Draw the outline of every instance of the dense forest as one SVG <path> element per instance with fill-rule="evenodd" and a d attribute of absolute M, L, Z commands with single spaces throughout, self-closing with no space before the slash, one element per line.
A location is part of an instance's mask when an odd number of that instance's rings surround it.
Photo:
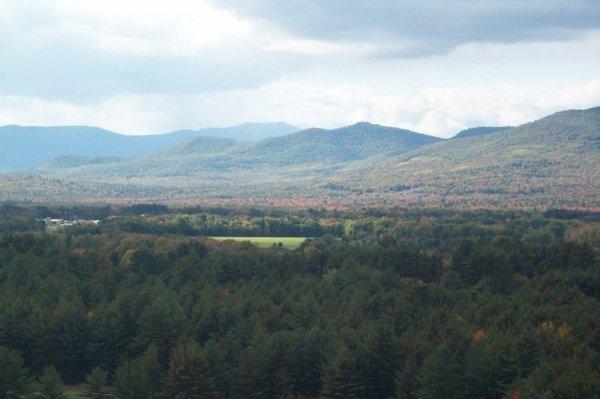
<path fill-rule="evenodd" d="M 160 205 L 55 207 L 0 205 L 0 398 L 62 398 L 69 393 L 65 387 L 80 386 L 84 398 L 594 398 L 600 390 L 600 213 L 554 210 L 544 212 L 393 209 L 367 209 L 351 211 L 197 207 L 170 208 Z M 206 236 L 299 236 L 308 238 L 298 249 L 260 248 L 247 242 L 215 241 Z M 47 227 L 45 217 L 82 221 L 70 227 Z"/>

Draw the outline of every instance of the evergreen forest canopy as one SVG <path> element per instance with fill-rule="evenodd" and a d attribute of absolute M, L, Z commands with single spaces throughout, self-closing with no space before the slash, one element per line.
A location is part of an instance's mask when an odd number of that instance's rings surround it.
<path fill-rule="evenodd" d="M 0 206 L 0 397 L 160 398 L 594 398 L 600 391 L 600 273 L 600 213 L 551 209 L 541 212 L 517 211 L 460 211 L 433 209 L 291 210 L 280 208 L 168 207 L 163 205 L 101 206 L 23 206 L 7 203 Z M 281 236 L 310 237 L 294 251 L 277 245 L 263 249 L 246 242 L 211 240 L 207 236 Z M 69 226 L 48 225 L 44 220 L 79 221 Z"/>

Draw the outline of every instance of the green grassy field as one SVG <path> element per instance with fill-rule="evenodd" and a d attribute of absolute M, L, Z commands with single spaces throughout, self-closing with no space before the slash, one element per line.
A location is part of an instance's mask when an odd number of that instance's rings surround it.
<path fill-rule="evenodd" d="M 307 237 L 253 237 L 249 236 L 243 237 L 232 237 L 212 236 L 211 239 L 222 241 L 228 240 L 241 241 L 248 241 L 258 246 L 263 247 L 270 247 L 274 244 L 278 244 L 280 243 L 286 248 L 290 249 L 294 249 L 298 247 L 301 243 L 305 241 Z"/>

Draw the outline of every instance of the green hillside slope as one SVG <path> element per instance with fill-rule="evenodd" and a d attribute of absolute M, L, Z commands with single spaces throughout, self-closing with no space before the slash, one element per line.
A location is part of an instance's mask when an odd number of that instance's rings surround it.
<path fill-rule="evenodd" d="M 314 163 L 335 163 L 348 162 L 363 159 L 370 156 L 394 152 L 404 152 L 443 140 L 442 139 L 406 130 L 378 125 L 365 122 L 361 122 L 350 126 L 330 130 L 322 129 L 307 129 L 294 134 L 265 140 L 257 143 L 243 150 L 243 154 L 239 153 L 239 157 L 253 159 L 257 162 L 267 163 L 275 165 L 286 165 Z"/>
<path fill-rule="evenodd" d="M 452 139 L 466 138 L 470 137 L 481 136 L 506 130 L 511 128 L 511 126 L 492 126 L 494 127 L 486 126 L 482 126 L 478 127 L 475 127 L 463 130 L 454 135 Z"/>
<path fill-rule="evenodd" d="M 407 131 L 364 123 L 334 130 L 310 129 L 277 138 L 241 143 L 226 139 L 198 138 L 148 156 L 128 158 L 64 159 L 36 172 L 35 178 L 15 174 L 3 182 L 0 199 L 45 200 L 44 192 L 57 193 L 52 198 L 72 198 L 104 201 L 108 196 L 129 201 L 152 200 L 173 202 L 230 201 L 240 200 L 258 203 L 313 203 L 404 206 L 428 206 L 505 208 L 560 207 L 600 210 L 600 107 L 586 110 L 563 111 L 524 125 L 493 133 L 459 139 L 444 140 Z"/>
<path fill-rule="evenodd" d="M 424 200 L 453 203 L 467 200 L 473 204 L 494 204 L 500 206 L 507 202 L 520 206 L 533 203 L 551 203 L 555 205 L 578 206 L 600 206 L 600 107 L 584 110 L 563 111 L 530 123 L 498 133 L 457 140 L 448 140 L 405 154 L 387 159 L 375 165 L 352 165 L 329 180 L 354 190 L 365 188 L 371 190 L 393 193 L 395 197 L 417 201 Z"/>
<path fill-rule="evenodd" d="M 91 181 L 104 181 L 118 179 L 148 179 L 156 177 L 194 177 L 197 182 L 207 178 L 207 172 L 214 174 L 216 178 L 239 179 L 248 184 L 247 172 L 253 171 L 264 176 L 269 175 L 278 178 L 286 174 L 296 174 L 301 167 L 306 175 L 315 168 L 320 170 L 377 155 L 405 152 L 432 143 L 438 142 L 442 139 L 405 130 L 366 123 L 361 123 L 334 130 L 316 129 L 308 129 L 293 134 L 267 139 L 254 143 L 237 143 L 231 140 L 210 138 L 199 138 L 173 147 L 150 156 L 140 157 L 123 162 L 98 164 L 47 172 L 53 177 L 58 177 Z"/>

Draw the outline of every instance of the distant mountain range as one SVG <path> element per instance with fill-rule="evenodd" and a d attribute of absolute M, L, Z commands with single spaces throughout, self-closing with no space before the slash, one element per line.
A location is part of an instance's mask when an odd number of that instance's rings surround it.
<path fill-rule="evenodd" d="M 86 181 L 116 182 L 125 183 L 134 179 L 139 183 L 149 184 L 160 179 L 166 184 L 173 184 L 186 186 L 202 184 L 214 184 L 220 181 L 236 182 L 240 187 L 249 183 L 263 184 L 284 178 L 289 173 L 299 174 L 303 179 L 316 174 L 321 175 L 324 171 L 340 168 L 349 163 L 373 157 L 401 153 L 443 140 L 442 139 L 405 130 L 362 122 L 338 129 L 308 129 L 280 137 L 273 137 L 256 142 L 237 142 L 231 139 L 210 137 L 199 137 L 148 156 L 116 159 L 112 162 L 105 162 L 105 158 L 89 158 L 88 163 L 80 160 L 78 164 L 69 159 L 49 161 L 37 172 L 47 177 Z M 252 174 L 253 178 L 247 177 L 248 172 Z"/>
<path fill-rule="evenodd" d="M 98 155 L 76 154 L 48 160 L 31 173 L 0 176 L 0 199 L 74 201 L 149 201 L 180 202 L 225 201 L 244 198 L 259 202 L 277 199 L 300 199 L 327 200 L 342 204 L 356 203 L 365 205 L 479 207 L 507 208 L 558 207 L 600 209 L 600 107 L 590 109 L 563 111 L 518 127 L 482 127 L 467 130 L 448 140 L 409 131 L 364 122 L 337 129 L 307 129 L 279 136 L 276 128 L 270 133 L 276 137 L 244 142 L 213 132 L 209 134 L 192 134 L 150 153 Z"/>
<path fill-rule="evenodd" d="M 30 170 L 53 158 L 69 156 L 82 157 L 126 157 L 146 155 L 165 149 L 177 143 L 197 137 L 204 137 L 215 136 L 242 141 L 254 141 L 266 138 L 289 134 L 299 130 L 295 127 L 281 122 L 275 123 L 248 123 L 237 126 L 225 128 L 213 128 L 198 130 L 182 130 L 166 134 L 150 135 L 123 135 L 96 127 L 82 126 L 67 126 L 45 127 L 9 125 L 0 127 L 0 171 L 9 171 Z"/>

